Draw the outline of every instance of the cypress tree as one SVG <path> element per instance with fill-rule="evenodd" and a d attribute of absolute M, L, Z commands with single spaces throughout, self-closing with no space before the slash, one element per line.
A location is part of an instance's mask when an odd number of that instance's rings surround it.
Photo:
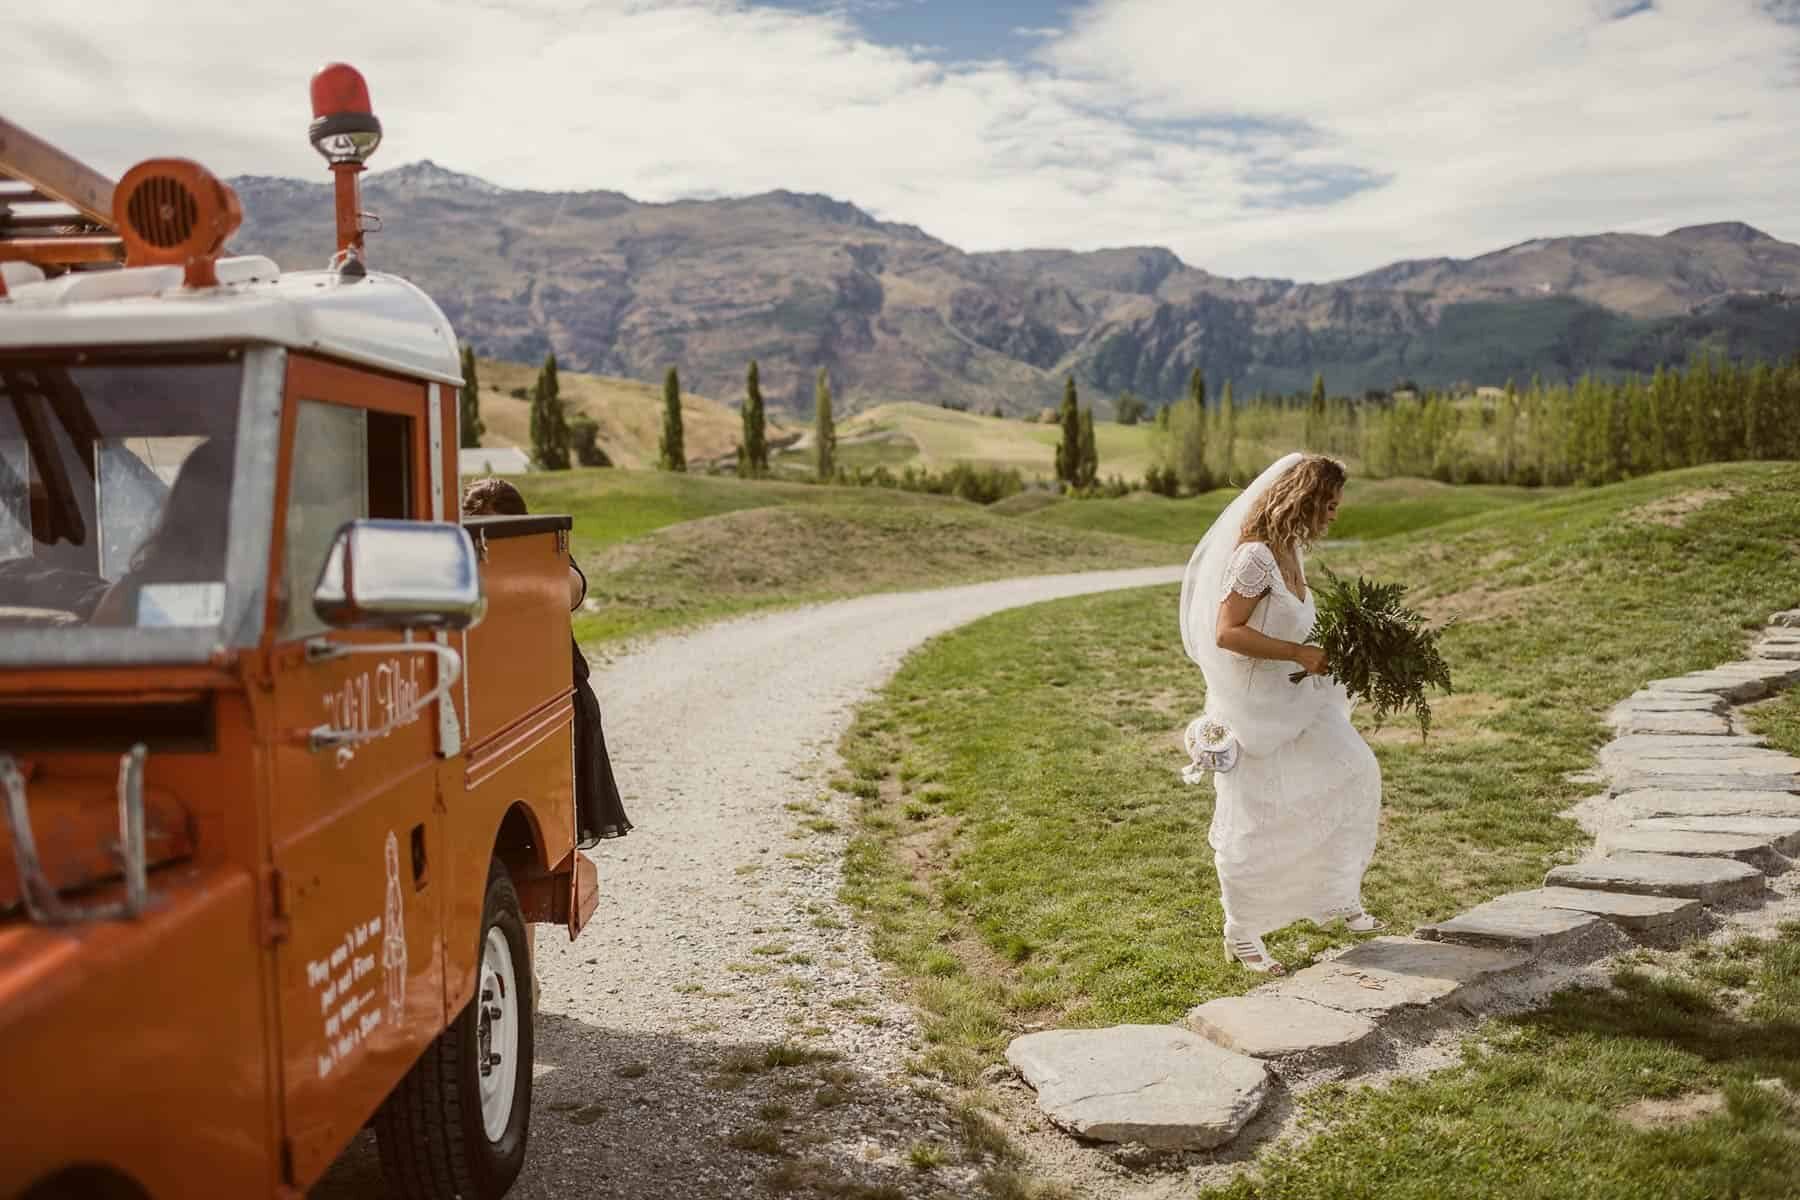
<path fill-rule="evenodd" d="M 683 472 L 687 470 L 680 398 L 680 386 L 676 368 L 672 366 L 666 372 L 664 386 L 664 417 L 659 446 L 658 469 Z"/>
<path fill-rule="evenodd" d="M 742 412 L 743 436 L 743 469 L 750 477 L 759 477 L 766 474 L 768 469 L 768 451 L 763 397 L 760 391 L 758 365 L 753 359 L 748 366 L 746 397 Z"/>
<path fill-rule="evenodd" d="M 817 475 L 820 480 L 827 481 L 835 476 L 835 455 L 836 439 L 832 396 L 827 369 L 819 367 L 815 387 L 815 443 Z"/>
<path fill-rule="evenodd" d="M 1751 372 L 1744 391 L 1745 456 L 1754 460 L 1774 459 L 1781 453 L 1778 444 L 1780 433 L 1775 374 L 1767 363 L 1759 363 Z"/>
<path fill-rule="evenodd" d="M 1081 430 L 1076 384 L 1071 373 L 1066 379 L 1065 392 L 1059 415 L 1061 430 L 1061 440 L 1056 452 L 1055 467 L 1058 480 L 1071 486 L 1076 486 L 1079 477 Z"/>
<path fill-rule="evenodd" d="M 1197 494 L 1211 489 L 1212 480 L 1206 457 L 1208 415 L 1204 404 L 1205 388 L 1203 376 L 1197 368 L 1191 375 L 1188 395 L 1185 401 L 1166 407 L 1161 411 L 1169 417 L 1165 424 L 1169 432 L 1170 451 L 1168 469 L 1174 476 L 1179 486 Z"/>
<path fill-rule="evenodd" d="M 555 355 L 547 355 L 533 388 L 531 404 L 530 435 L 533 447 L 533 457 L 544 469 L 559 470 L 568 469 L 570 465 L 569 451 L 570 437 L 564 406 L 561 400 Z"/>
<path fill-rule="evenodd" d="M 1303 445 L 1309 450 L 1322 453 L 1326 421 L 1326 391 L 1322 373 L 1315 373 L 1304 426 Z"/>
<path fill-rule="evenodd" d="M 1078 478 L 1076 482 L 1078 487 L 1087 488 L 1096 483 L 1098 476 L 1098 464 L 1097 449 L 1091 408 L 1082 410 L 1079 431 L 1079 447 L 1077 469 Z"/>
<path fill-rule="evenodd" d="M 1231 382 L 1227 380 L 1220 395 L 1220 413 L 1221 477 L 1229 484 L 1233 472 L 1236 453 L 1236 407 L 1233 399 Z"/>
<path fill-rule="evenodd" d="M 461 369 L 464 381 L 459 396 L 459 446 L 463 448 L 479 448 L 481 435 L 486 431 L 479 414 L 479 388 L 475 355 L 472 346 L 465 343 L 461 349 Z"/>

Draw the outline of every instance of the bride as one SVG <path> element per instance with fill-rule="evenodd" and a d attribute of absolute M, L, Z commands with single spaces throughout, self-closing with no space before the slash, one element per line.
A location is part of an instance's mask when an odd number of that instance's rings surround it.
<path fill-rule="evenodd" d="M 1341 684 L 1327 676 L 1324 652 L 1304 643 L 1315 623 L 1315 602 L 1304 575 L 1304 547 L 1323 535 L 1336 515 L 1346 477 L 1344 466 L 1327 457 L 1292 453 L 1267 468 L 1220 516 L 1195 549 L 1184 578 L 1180 617 L 1184 648 L 1206 677 L 1206 716 L 1224 725 L 1237 742 L 1236 762 L 1215 774 L 1216 806 L 1209 834 L 1225 912 L 1225 953 L 1255 972 L 1285 974 L 1263 945 L 1263 935 L 1302 918 L 1324 923 L 1340 916 L 1358 933 L 1385 927 L 1363 909 L 1360 884 L 1376 844 L 1382 782 L 1375 756 L 1348 720 L 1352 705 Z M 1289 664 L 1297 664 L 1310 676 L 1296 685 Z"/>

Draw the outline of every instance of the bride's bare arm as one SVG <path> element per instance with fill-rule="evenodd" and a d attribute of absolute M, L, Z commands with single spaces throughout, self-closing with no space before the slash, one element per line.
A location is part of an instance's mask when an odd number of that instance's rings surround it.
<path fill-rule="evenodd" d="M 1276 661 L 1293 661 L 1315 675 L 1324 671 L 1324 653 L 1317 647 L 1274 638 L 1249 627 L 1248 623 L 1261 596 L 1246 596 L 1231 590 L 1220 606 L 1216 630 L 1216 643 L 1219 647 L 1248 657 Z"/>

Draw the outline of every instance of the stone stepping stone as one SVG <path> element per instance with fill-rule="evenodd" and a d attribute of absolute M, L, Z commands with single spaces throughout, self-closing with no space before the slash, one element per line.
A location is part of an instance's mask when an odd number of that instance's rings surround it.
<path fill-rule="evenodd" d="M 1707 903 L 1762 897 L 1767 885 L 1761 870 L 1734 860 L 1628 853 L 1606 858 L 1555 867 L 1545 875 L 1545 887 L 1567 887 L 1694 899 Z"/>
<path fill-rule="evenodd" d="M 1787 864 L 1766 838 L 1754 835 L 1678 830 L 1628 828 L 1609 831 L 1602 836 L 1598 847 L 1603 854 L 1636 853 L 1680 856 L 1684 857 L 1730 859 L 1749 864 L 1766 873 L 1784 871 Z"/>
<path fill-rule="evenodd" d="M 1729 734 L 1731 726 L 1726 718 L 1716 714 L 1694 711 L 1659 712 L 1653 711 L 1627 711 L 1613 715 L 1611 723 L 1618 734 L 1627 736 L 1643 734 L 1700 736 Z"/>
<path fill-rule="evenodd" d="M 1649 681 L 1647 690 L 1680 693 L 1713 693 L 1735 702 L 1758 699 L 1777 689 L 1783 688 L 1800 678 L 1800 663 L 1763 660 L 1756 662 L 1735 662 L 1681 676 Z"/>
<path fill-rule="evenodd" d="M 1420 928 L 1416 934 L 1421 939 L 1503 950 L 1512 950 L 1535 956 L 1572 940 L 1600 925 L 1602 919 L 1588 912 L 1539 905 L 1523 899 L 1532 893 L 1518 893 L 1499 897 L 1442 922 Z"/>
<path fill-rule="evenodd" d="M 1700 900 L 1564 887 L 1546 887 L 1537 890 L 1513 894 L 1512 899 L 1520 903 L 1531 903 L 1547 908 L 1573 910 L 1592 914 L 1605 919 L 1625 930 L 1639 932 L 1655 929 L 1697 916 L 1703 907 Z"/>
<path fill-rule="evenodd" d="M 1788 792 L 1800 791 L 1800 758 L 1777 751 L 1754 748 L 1733 748 L 1734 757 L 1722 757 L 1723 750 L 1717 753 L 1700 748 L 1690 757 L 1608 760 L 1608 769 L 1620 792 L 1654 787 L 1670 790 L 1734 790 Z"/>
<path fill-rule="evenodd" d="M 1772 614 L 1769 619 L 1768 624 L 1777 627 L 1800 627 L 1800 607 Z"/>
<path fill-rule="evenodd" d="M 1615 710 L 1628 706 L 1643 711 L 1697 711 L 1724 714 L 1730 706 L 1722 697 L 1705 692 L 1691 692 L 1639 690 L 1620 703 Z"/>
<path fill-rule="evenodd" d="M 1800 641 L 1762 642 L 1752 648 L 1752 653 L 1756 658 L 1783 661 L 1800 661 Z"/>
<path fill-rule="evenodd" d="M 1036 1091 L 1039 1105 L 1054 1123 L 1080 1136 L 1110 1142 L 1137 1142 L 1157 1150 L 1209 1149 L 1231 1141 L 1264 1104 L 1270 1087 L 1267 1067 L 1257 1059 L 1232 1052 L 1191 1031 L 1170 1025 L 1122 1025 L 1099 1029 L 1052 1030 L 1024 1035 L 1008 1044 L 1007 1059 Z"/>
<path fill-rule="evenodd" d="M 1647 819 L 1663 817 L 1740 816 L 1786 818 L 1800 818 L 1800 796 L 1786 791 L 1736 789 L 1690 790 L 1675 788 L 1649 787 L 1622 792 L 1612 802 L 1624 814 L 1635 819 Z"/>
<path fill-rule="evenodd" d="M 1752 835 L 1766 839 L 1775 852 L 1791 857 L 1800 854 L 1800 818 L 1701 815 L 1693 816 L 1648 818 L 1634 821 L 1627 828 L 1635 830 L 1676 830 L 1705 833 Z"/>
<path fill-rule="evenodd" d="M 1626 750 L 1647 757 L 1668 757 L 1680 754 L 1695 756 L 1699 750 L 1768 750 L 1769 742 L 1752 734 L 1623 734 L 1606 745 L 1607 750 Z"/>
<path fill-rule="evenodd" d="M 1188 1028 L 1224 1048 L 1258 1058 L 1279 1058 L 1314 1052 L 1346 1053 L 1354 1049 L 1377 1030 L 1375 1024 L 1365 1017 L 1294 998 L 1267 994 L 1215 998 L 1191 1009 L 1186 1018 Z"/>
<path fill-rule="evenodd" d="M 1335 959 L 1313 965 L 1258 992 L 1306 1001 L 1347 1012 L 1374 1015 L 1446 1001 L 1469 985 L 1494 974 L 1520 967 L 1529 961 L 1527 955 L 1389 935 L 1367 941 Z"/>

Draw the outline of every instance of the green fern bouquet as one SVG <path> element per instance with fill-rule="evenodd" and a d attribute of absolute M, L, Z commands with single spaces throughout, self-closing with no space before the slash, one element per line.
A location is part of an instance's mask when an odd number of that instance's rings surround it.
<path fill-rule="evenodd" d="M 1424 616 L 1401 605 L 1405 585 L 1373 583 L 1359 576 L 1353 585 L 1325 569 L 1326 584 L 1316 589 L 1317 619 L 1308 640 L 1324 649 L 1329 673 L 1343 684 L 1351 697 L 1372 703 L 1377 726 L 1394 713 L 1412 710 L 1417 714 L 1422 740 L 1428 738 L 1432 715 L 1425 688 L 1434 687 L 1449 695 L 1452 689 L 1449 669 L 1436 646 L 1440 630 L 1427 629 Z M 1307 677 L 1304 671 L 1289 676 L 1296 683 Z"/>

